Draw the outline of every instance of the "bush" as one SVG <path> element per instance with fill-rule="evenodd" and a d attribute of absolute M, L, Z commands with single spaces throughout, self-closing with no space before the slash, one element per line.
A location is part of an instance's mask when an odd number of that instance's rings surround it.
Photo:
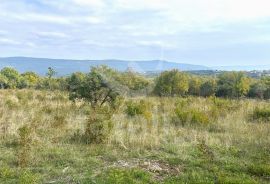
<path fill-rule="evenodd" d="M 214 116 L 216 117 L 218 116 L 225 117 L 228 113 L 236 111 L 239 107 L 239 101 L 234 100 L 230 100 L 219 98 L 213 97 L 212 100 L 212 111 Z"/>
<path fill-rule="evenodd" d="M 152 118 L 152 112 L 151 114 L 152 105 L 151 103 L 144 100 L 140 100 L 139 102 L 135 102 L 129 101 L 126 103 L 126 107 L 127 105 L 125 112 L 128 116 L 133 117 L 139 115 L 143 115 L 145 118 L 146 119 L 150 121 Z"/>
<path fill-rule="evenodd" d="M 130 101 L 129 100 L 126 104 L 127 107 L 126 108 L 125 112 L 128 116 L 133 117 L 137 115 L 142 115 L 143 113 L 146 109 L 146 108 L 143 102 L 142 101 L 138 103 Z"/>
<path fill-rule="evenodd" d="M 210 121 L 207 115 L 204 113 L 197 110 L 188 110 L 176 109 L 175 111 L 175 115 L 177 116 L 174 116 L 173 121 L 177 126 L 179 122 L 181 125 L 192 124 L 196 124 L 205 125 L 210 123 Z"/>
<path fill-rule="evenodd" d="M 18 129 L 19 138 L 18 143 L 19 141 L 18 159 L 18 165 L 21 167 L 26 167 L 28 164 L 30 160 L 31 147 L 32 139 L 32 130 L 29 126 L 25 125 L 24 126 Z"/>
<path fill-rule="evenodd" d="M 270 122 L 270 108 L 265 108 L 267 107 L 261 108 L 256 107 L 252 115 L 252 119 L 256 121 L 265 122 Z"/>
<path fill-rule="evenodd" d="M 270 177 L 270 167 L 269 165 L 259 164 L 253 164 L 249 166 L 248 167 L 248 172 L 252 174 L 253 175 L 257 176 Z"/>
<path fill-rule="evenodd" d="M 109 108 L 103 108 L 101 109 L 96 109 L 92 111 L 92 113 L 88 119 L 87 122 L 86 126 L 85 131 L 82 138 L 85 143 L 90 144 L 95 143 L 93 144 L 98 144 L 106 142 L 110 134 L 113 127 L 113 124 L 111 119 L 113 114 Z"/>

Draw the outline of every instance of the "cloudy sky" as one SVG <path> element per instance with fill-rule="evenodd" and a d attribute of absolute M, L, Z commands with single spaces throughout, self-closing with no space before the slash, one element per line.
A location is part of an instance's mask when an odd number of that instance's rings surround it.
<path fill-rule="evenodd" d="M 0 0 L 0 57 L 13 56 L 23 56 L 57 58 L 88 59 L 107 59 L 148 60 L 158 59 L 212 66 L 221 65 L 261 65 L 270 64 L 270 0 L 265 0 Z"/>

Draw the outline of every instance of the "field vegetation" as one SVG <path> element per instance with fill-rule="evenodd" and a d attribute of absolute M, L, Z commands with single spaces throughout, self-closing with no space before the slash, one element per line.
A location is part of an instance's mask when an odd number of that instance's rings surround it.
<path fill-rule="evenodd" d="M 15 70 L 10 68 L 3 68 L 0 73 L 0 151 L 0 183 L 20 183 L 24 184 L 39 183 L 102 183 L 106 184 L 117 183 L 121 184 L 132 183 L 220 183 L 244 183 L 270 183 L 270 105 L 269 100 L 270 78 L 253 79 L 248 77 L 242 72 L 226 72 L 216 77 L 200 77 L 175 70 L 163 72 L 156 78 L 148 78 L 131 71 L 119 72 L 103 66 L 94 68 L 87 74 L 77 72 L 66 77 L 56 77 L 56 72 L 50 67 L 47 74 L 43 77 L 31 72 L 20 74 Z"/>

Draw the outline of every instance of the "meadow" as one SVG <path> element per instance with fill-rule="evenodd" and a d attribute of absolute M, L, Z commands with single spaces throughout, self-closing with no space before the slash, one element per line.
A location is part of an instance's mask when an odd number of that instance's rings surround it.
<path fill-rule="evenodd" d="M 107 135 L 102 142 L 90 143 L 85 135 L 88 129 L 88 123 L 95 112 L 89 105 L 82 100 L 70 101 L 68 92 L 56 90 L 55 91 L 27 89 L 6 89 L 0 91 L 0 183 L 20 183 L 24 184 L 39 183 L 117 183 L 121 184 L 132 183 L 233 183 L 270 183 L 270 106 L 269 101 L 265 100 L 242 98 L 238 99 L 229 99 L 213 97 L 165 97 L 149 96 L 125 97 L 109 120 L 102 123 L 106 124 Z"/>

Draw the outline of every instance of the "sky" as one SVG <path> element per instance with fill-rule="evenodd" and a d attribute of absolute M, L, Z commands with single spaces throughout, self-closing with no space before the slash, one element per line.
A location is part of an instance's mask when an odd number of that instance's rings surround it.
<path fill-rule="evenodd" d="M 0 57 L 20 56 L 54 58 L 79 59 L 112 59 L 135 60 L 165 60 L 182 63 L 199 64 L 208 66 L 245 65 L 270 65 L 270 0 L 265 0 L 0 0 Z"/>

